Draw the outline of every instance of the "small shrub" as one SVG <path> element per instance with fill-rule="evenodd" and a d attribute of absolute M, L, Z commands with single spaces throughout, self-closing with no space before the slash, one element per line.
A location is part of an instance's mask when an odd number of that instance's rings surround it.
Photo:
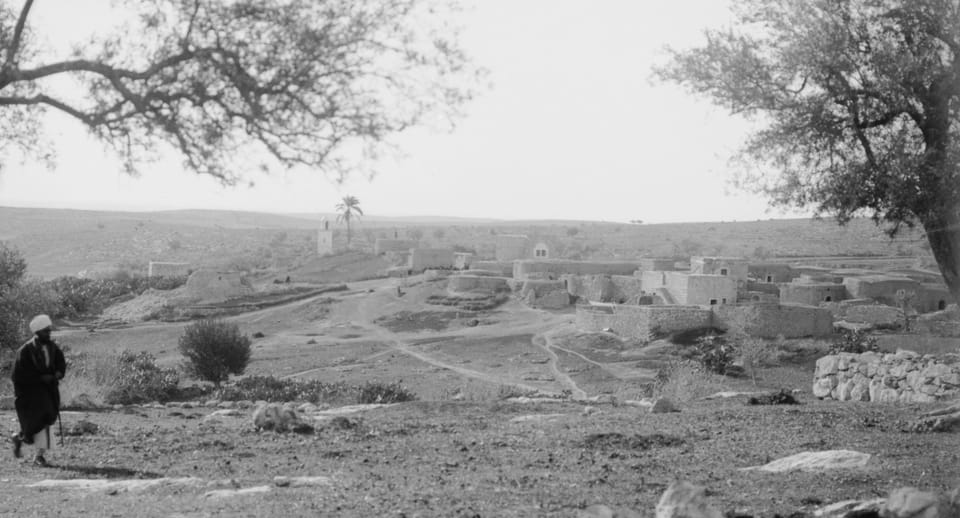
<path fill-rule="evenodd" d="M 750 377 L 754 385 L 757 385 L 757 375 L 761 367 L 769 363 L 774 357 L 774 352 L 769 344 L 758 338 L 748 337 L 741 340 L 737 348 L 739 356 L 744 368 Z"/>
<path fill-rule="evenodd" d="M 498 391 L 497 398 L 501 400 L 519 397 L 527 397 L 536 392 L 529 389 L 522 388 L 515 385 L 510 385 L 504 384 L 499 386 Z"/>
<path fill-rule="evenodd" d="M 388 384 L 377 382 L 368 382 L 359 387 L 358 403 L 363 404 L 378 404 L 403 402 L 417 400 L 416 395 L 404 387 L 399 382 Z"/>
<path fill-rule="evenodd" d="M 727 389 L 722 382 L 722 378 L 707 371 L 692 361 L 681 360 L 672 362 L 659 370 L 653 383 L 649 386 L 647 394 L 652 397 L 665 397 L 675 402 L 682 403 L 689 402 L 719 391 Z"/>
<path fill-rule="evenodd" d="M 866 352 L 879 352 L 880 348 L 877 339 L 862 332 L 856 331 L 846 331 L 837 338 L 830 346 L 829 354 L 848 353 L 860 354 Z"/>
<path fill-rule="evenodd" d="M 187 326 L 179 340 L 179 350 L 186 359 L 185 370 L 197 378 L 214 383 L 217 387 L 232 374 L 242 374 L 249 362 L 251 351 L 251 339 L 241 334 L 237 325 L 214 319 L 199 320 Z"/>
<path fill-rule="evenodd" d="M 176 397 L 179 377 L 176 371 L 172 369 L 162 369 L 156 365 L 156 360 L 151 354 L 144 352 L 135 354 L 124 350 L 118 357 L 116 363 L 117 369 L 114 380 L 110 383 L 104 399 L 107 404 L 133 404 L 154 401 L 167 401 Z"/>
<path fill-rule="evenodd" d="M 239 380 L 235 383 L 222 389 L 219 399 L 235 401 L 243 400 L 275 402 L 304 401 L 316 404 L 323 403 L 346 402 L 349 396 L 354 394 L 356 390 L 342 383 L 329 384 L 315 380 L 307 381 L 280 379 L 270 376 L 251 376 Z"/>
<path fill-rule="evenodd" d="M 710 372 L 723 375 L 727 373 L 732 365 L 735 357 L 736 351 L 734 347 L 723 337 L 714 335 L 707 335 L 696 340 L 696 353 L 694 357 L 697 362 L 706 370 Z"/>

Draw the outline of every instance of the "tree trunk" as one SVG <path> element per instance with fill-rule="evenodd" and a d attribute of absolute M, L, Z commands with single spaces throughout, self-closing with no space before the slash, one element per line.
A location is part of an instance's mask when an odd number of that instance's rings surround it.
<path fill-rule="evenodd" d="M 960 262 L 960 216 L 956 207 L 935 218 L 922 222 L 934 257 L 942 274 L 947 287 L 956 303 L 960 304 Z"/>

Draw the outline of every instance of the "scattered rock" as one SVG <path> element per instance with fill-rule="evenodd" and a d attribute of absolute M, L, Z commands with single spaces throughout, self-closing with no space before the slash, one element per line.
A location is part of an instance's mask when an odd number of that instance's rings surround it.
<path fill-rule="evenodd" d="M 331 480 L 329 477 L 321 476 L 306 476 L 296 477 L 276 476 L 273 481 L 275 486 L 280 487 L 308 487 L 327 486 L 331 484 Z"/>
<path fill-rule="evenodd" d="M 64 408 L 79 410 L 93 410 L 101 407 L 102 405 L 98 404 L 92 397 L 87 394 L 80 394 L 73 397 L 70 401 L 63 405 Z"/>
<path fill-rule="evenodd" d="M 93 435 L 99 433 L 99 426 L 91 421 L 81 420 L 68 426 L 64 431 L 64 435 L 70 436 Z"/>
<path fill-rule="evenodd" d="M 518 416 L 511 419 L 510 422 L 516 423 L 529 422 L 543 422 L 554 421 L 565 416 L 565 414 L 556 413 L 558 414 L 537 414 Z"/>
<path fill-rule="evenodd" d="M 193 477 L 183 478 L 166 478 L 122 480 L 96 479 L 43 480 L 25 485 L 25 487 L 61 489 L 66 490 L 75 490 L 93 492 L 104 492 L 115 493 L 123 491 L 128 492 L 138 492 L 156 487 L 177 485 L 198 486 L 203 480 Z"/>
<path fill-rule="evenodd" d="M 656 518 L 723 518 L 722 513 L 710 506 L 705 497 L 705 489 L 686 482 L 674 482 L 666 490 L 656 506 Z"/>
<path fill-rule="evenodd" d="M 861 469 L 867 466 L 872 455 L 849 450 L 829 450 L 814 452 L 804 452 L 776 460 L 764 465 L 742 468 L 743 471 L 752 470 L 776 473 L 795 471 L 804 471 L 813 472 L 837 469 Z"/>
<path fill-rule="evenodd" d="M 785 389 L 782 389 L 777 392 L 763 393 L 765 394 L 749 397 L 746 401 L 746 405 L 778 405 L 789 404 L 794 405 L 799 403 L 791 393 Z"/>
<path fill-rule="evenodd" d="M 263 338 L 265 337 L 264 333 L 258 331 L 252 334 L 252 338 L 259 339 L 259 338 Z"/>
<path fill-rule="evenodd" d="M 202 421 L 205 423 L 220 422 L 224 420 L 224 418 L 236 418 L 244 416 L 243 412 L 237 409 L 222 409 L 213 412 L 204 417 Z"/>
<path fill-rule="evenodd" d="M 907 430 L 914 432 L 951 432 L 960 431 L 960 403 L 949 407 L 929 412 L 923 415 L 917 420 L 909 425 Z"/>
<path fill-rule="evenodd" d="M 815 518 L 843 518 L 851 516 L 869 516 L 869 513 L 874 513 L 874 516 L 879 516 L 879 511 L 887 499 L 881 498 L 867 501 L 853 500 L 848 500 L 839 502 L 817 509 L 813 514 Z"/>
<path fill-rule="evenodd" d="M 888 497 L 886 503 L 883 507 L 881 516 L 892 518 L 945 518 L 958 516 L 954 514 L 947 514 L 949 504 L 934 493 L 920 491 L 914 488 L 900 488 L 892 491 Z"/>
<path fill-rule="evenodd" d="M 577 515 L 578 518 L 642 518 L 642 515 L 632 510 L 625 508 L 612 508 L 605 505 L 597 504 L 588 507 L 580 511 Z"/>
<path fill-rule="evenodd" d="M 650 408 L 649 413 L 665 413 L 680 412 L 676 405 L 668 398 L 661 397 L 654 400 L 653 404 Z"/>
<path fill-rule="evenodd" d="M 260 407 L 254 412 L 253 419 L 254 427 L 259 430 L 270 430 L 278 432 L 313 433 L 313 427 L 302 421 L 293 409 L 276 403 L 270 403 Z"/>
<path fill-rule="evenodd" d="M 225 489 L 209 491 L 204 494 L 204 498 L 224 498 L 254 494 L 262 494 L 271 491 L 271 486 L 267 485 L 257 486 L 247 488 L 235 489 Z"/>
<path fill-rule="evenodd" d="M 770 393 L 765 391 L 753 392 L 725 391 L 722 391 L 707 396 L 702 399 L 707 400 L 724 399 L 740 397 L 747 396 L 747 397 L 760 396 Z"/>

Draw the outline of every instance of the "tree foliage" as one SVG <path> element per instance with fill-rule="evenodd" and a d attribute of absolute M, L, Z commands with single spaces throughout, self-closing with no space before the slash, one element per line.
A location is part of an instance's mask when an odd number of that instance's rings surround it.
<path fill-rule="evenodd" d="M 359 200 L 355 196 L 349 195 L 343 197 L 341 201 L 335 206 L 338 213 L 337 220 L 345 223 L 347 228 L 347 244 L 349 245 L 351 238 L 351 221 L 364 214 L 359 205 Z"/>
<path fill-rule="evenodd" d="M 117 152 L 129 172 L 158 156 L 157 149 L 169 145 L 182 156 L 186 168 L 230 183 L 236 181 L 255 155 L 260 168 L 305 166 L 342 176 L 359 166 L 351 157 L 378 152 L 391 135 L 431 118 L 451 116 L 472 95 L 477 74 L 456 42 L 457 32 L 447 16 L 457 9 L 445 0 L 159 0 L 113 3 L 118 26 L 107 33 L 96 33 L 67 56 L 41 45 L 50 36 L 32 18 L 34 0 L 24 0 L 15 8 L 9 0 L 0 3 L 0 148 L 18 146 L 30 154 L 44 156 L 49 150 L 35 144 L 43 133 L 44 112 L 55 111 L 73 118 Z"/>
<path fill-rule="evenodd" d="M 749 138 L 742 151 L 740 183 L 769 195 L 774 203 L 815 208 L 819 214 L 835 215 L 841 223 L 866 213 L 894 235 L 904 226 L 922 225 L 953 296 L 960 296 L 957 262 L 960 257 L 960 2 L 956 0 L 737 0 L 734 26 L 707 32 L 705 46 L 673 52 L 670 62 L 656 71 L 662 79 L 678 82 L 733 112 L 756 120 L 759 128 Z"/>

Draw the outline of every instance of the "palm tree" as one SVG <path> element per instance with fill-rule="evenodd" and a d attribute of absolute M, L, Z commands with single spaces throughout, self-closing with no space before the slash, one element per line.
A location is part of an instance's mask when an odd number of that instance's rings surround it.
<path fill-rule="evenodd" d="M 363 215 L 363 211 L 359 206 L 359 200 L 354 196 L 349 195 L 342 198 L 342 200 L 335 206 L 338 213 L 337 222 L 342 221 L 346 224 L 347 230 L 347 245 L 349 246 L 351 239 L 351 228 L 350 224 L 352 219 Z"/>

